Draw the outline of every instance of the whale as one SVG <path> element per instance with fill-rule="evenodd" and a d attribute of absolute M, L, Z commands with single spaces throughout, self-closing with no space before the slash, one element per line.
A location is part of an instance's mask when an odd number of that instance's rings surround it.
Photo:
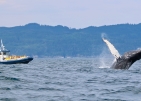
<path fill-rule="evenodd" d="M 128 70 L 131 66 L 132 64 L 136 62 L 136 61 L 141 59 L 141 49 L 133 50 L 126 52 L 122 55 L 120 55 L 118 51 L 114 46 L 111 42 L 110 44 L 110 41 L 106 40 L 108 39 L 102 38 L 104 42 L 105 42 L 111 53 L 115 58 L 113 63 L 111 67 L 109 68 L 118 69 L 124 69 Z"/>

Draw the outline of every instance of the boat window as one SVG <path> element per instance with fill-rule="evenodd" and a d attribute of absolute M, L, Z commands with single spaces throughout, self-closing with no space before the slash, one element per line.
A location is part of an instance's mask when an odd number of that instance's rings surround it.
<path fill-rule="evenodd" d="M 3 52 L 3 55 L 6 55 L 6 52 Z"/>

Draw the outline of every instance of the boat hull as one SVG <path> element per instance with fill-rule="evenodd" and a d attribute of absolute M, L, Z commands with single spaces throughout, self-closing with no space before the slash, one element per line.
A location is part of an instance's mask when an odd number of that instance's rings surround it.
<path fill-rule="evenodd" d="M 15 60 L 10 60 L 0 61 L 0 64 L 27 64 L 34 59 L 32 58 L 34 57 L 28 57 L 24 58 Z"/>

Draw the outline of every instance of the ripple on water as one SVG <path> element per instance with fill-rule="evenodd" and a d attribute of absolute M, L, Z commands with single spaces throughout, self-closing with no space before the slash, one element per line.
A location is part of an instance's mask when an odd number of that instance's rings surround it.
<path fill-rule="evenodd" d="M 0 76 L 0 80 L 11 81 L 20 81 L 20 79 L 18 78 L 12 77 Z"/>
<path fill-rule="evenodd" d="M 137 65 L 138 67 L 134 66 L 131 70 L 117 70 L 106 68 L 97 68 L 102 64 L 97 64 L 99 63 L 97 59 L 98 58 L 76 58 L 64 59 L 55 58 L 57 59 L 51 58 L 36 58 L 38 59 L 34 59 L 31 63 L 24 65 L 26 64 L 10 65 L 0 65 L 0 101 L 140 101 L 141 89 L 141 85 L 140 87 L 141 81 L 141 70 L 139 67 L 141 67 L 141 64 Z"/>

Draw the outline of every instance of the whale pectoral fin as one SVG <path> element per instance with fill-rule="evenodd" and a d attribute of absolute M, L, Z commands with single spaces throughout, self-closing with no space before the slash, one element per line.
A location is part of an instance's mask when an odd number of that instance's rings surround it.
<path fill-rule="evenodd" d="M 113 56 L 117 59 L 119 59 L 121 57 L 119 53 L 115 47 L 114 48 L 114 44 L 113 46 L 107 39 L 102 38 L 104 42 L 105 42 Z"/>

